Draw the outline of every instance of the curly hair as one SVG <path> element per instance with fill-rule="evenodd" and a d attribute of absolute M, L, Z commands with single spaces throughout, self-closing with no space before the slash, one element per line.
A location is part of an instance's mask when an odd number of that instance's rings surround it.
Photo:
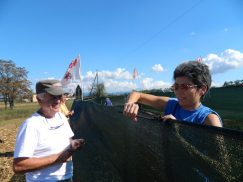
<path fill-rule="evenodd" d="M 212 79 L 211 78 L 211 74 L 209 69 L 207 65 L 201 62 L 197 61 L 187 61 L 189 62 L 185 62 L 177 66 L 175 70 L 174 69 L 173 78 L 174 80 L 178 77 L 186 76 L 189 80 L 193 82 L 193 84 L 197 85 L 198 88 L 200 88 L 204 85 L 208 86 L 207 87 L 207 90 L 205 94 L 206 94 L 211 86 Z"/>

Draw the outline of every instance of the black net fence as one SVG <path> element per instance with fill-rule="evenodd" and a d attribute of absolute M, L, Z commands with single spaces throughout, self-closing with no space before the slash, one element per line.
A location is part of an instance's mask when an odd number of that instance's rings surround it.
<path fill-rule="evenodd" d="M 75 138 L 84 138 L 86 143 L 83 149 L 74 153 L 73 157 L 74 167 L 74 181 L 90 182 L 91 181 L 139 182 L 176 181 L 243 181 L 243 133 L 239 131 L 221 128 L 183 123 L 175 121 L 171 122 L 161 122 L 148 112 L 141 112 L 138 122 L 131 121 L 130 119 L 122 115 L 123 106 L 107 107 L 90 102 L 75 101 L 72 107 L 75 113 L 70 122 L 75 134 Z"/>

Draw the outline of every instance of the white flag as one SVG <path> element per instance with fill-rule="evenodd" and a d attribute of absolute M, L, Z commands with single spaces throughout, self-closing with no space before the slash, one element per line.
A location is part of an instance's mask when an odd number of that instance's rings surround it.
<path fill-rule="evenodd" d="M 61 82 L 63 86 L 66 91 L 72 94 L 76 92 L 75 91 L 78 85 L 82 88 L 82 83 L 80 71 L 80 58 L 78 55 L 77 58 L 76 58 L 70 63 L 68 68 Z"/>

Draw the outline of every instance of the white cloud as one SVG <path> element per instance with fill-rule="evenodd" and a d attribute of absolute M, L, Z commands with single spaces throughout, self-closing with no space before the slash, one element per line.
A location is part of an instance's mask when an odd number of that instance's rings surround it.
<path fill-rule="evenodd" d="M 137 87 L 135 83 L 131 81 L 120 81 L 112 79 L 107 79 L 109 80 L 105 80 L 104 84 L 105 84 L 106 91 L 109 93 L 114 92 L 131 92 L 133 90 L 137 89 Z"/>
<path fill-rule="evenodd" d="M 141 82 L 141 89 L 148 89 L 146 90 L 155 89 L 162 89 L 167 88 L 171 85 L 170 84 L 162 81 L 154 81 L 154 79 L 152 78 L 146 77 L 148 78 L 144 78 Z"/>
<path fill-rule="evenodd" d="M 164 68 L 159 64 L 155 64 L 152 68 L 152 70 L 156 72 L 160 72 L 164 71 Z"/>
<path fill-rule="evenodd" d="M 169 88 L 171 85 L 171 83 L 155 80 L 150 77 L 146 77 L 145 73 L 140 73 L 138 77 L 134 81 L 132 78 L 133 73 L 123 68 L 118 68 L 113 71 L 105 70 L 99 71 L 98 75 L 98 79 L 99 83 L 104 83 L 107 93 L 124 92 L 130 92 L 133 90 L 141 90 L 160 89 Z M 216 54 L 209 54 L 205 57 L 201 59 L 208 65 L 212 73 L 213 74 L 222 73 L 227 71 L 231 69 L 235 69 L 240 68 L 243 64 L 243 54 L 239 51 L 231 49 L 227 49 L 218 55 Z M 88 93 L 91 87 L 94 82 L 94 79 L 96 75 L 96 72 L 89 71 L 82 77 L 84 88 L 84 92 Z M 159 64 L 155 64 L 152 68 L 154 71 L 159 72 L 165 71 L 163 67 Z M 212 83 L 212 86 L 220 86 L 220 84 L 216 83 Z"/>
<path fill-rule="evenodd" d="M 123 68 L 118 68 L 114 71 L 103 70 L 98 72 L 98 82 L 100 83 L 104 83 L 106 90 L 108 93 L 117 92 L 129 92 L 137 88 L 136 84 L 132 80 L 132 73 Z M 88 71 L 84 77 L 83 75 L 82 81 L 83 79 L 84 90 L 85 92 L 89 92 L 93 84 L 95 80 L 96 72 Z"/>
<path fill-rule="evenodd" d="M 132 78 L 132 74 L 128 71 L 127 71 L 123 68 L 117 68 L 116 70 L 112 72 L 113 71 L 104 70 L 102 71 L 98 71 L 98 75 L 100 78 L 109 79 L 120 79 L 131 80 Z M 83 79 L 86 80 L 91 80 L 89 79 L 93 80 L 95 78 L 96 74 L 96 72 L 88 71 L 84 77 Z"/>
<path fill-rule="evenodd" d="M 212 82 L 211 87 L 221 87 L 223 85 L 221 83 L 217 83 L 213 81 Z"/>
<path fill-rule="evenodd" d="M 243 66 L 243 53 L 242 53 L 239 51 L 231 49 L 227 49 L 219 55 L 215 54 L 208 54 L 203 60 L 209 67 L 212 73 L 212 74 L 223 73 L 231 69 L 235 69 L 239 68 Z"/>
<path fill-rule="evenodd" d="M 143 74 L 138 78 L 134 80 L 130 79 L 132 78 L 132 73 L 124 69 L 120 68 L 119 68 L 114 71 L 99 71 L 98 74 L 98 79 L 99 83 L 104 83 L 106 90 L 109 93 L 122 92 L 130 92 L 133 90 L 155 89 L 160 89 L 167 88 L 171 85 L 168 83 L 166 83 L 162 81 L 157 81 L 152 78 L 147 78 L 149 77 L 143 78 L 145 74 Z M 84 92 L 89 92 L 92 86 L 92 84 L 97 84 L 94 81 L 96 73 L 97 72 L 88 71 L 85 76 L 82 77 L 84 88 Z M 160 71 L 162 69 L 158 67 L 157 67 Z"/>
<path fill-rule="evenodd" d="M 57 79 L 54 77 L 47 77 L 49 78 L 44 78 L 47 79 Z M 42 80 L 41 78 L 40 80 Z M 43 78 L 43 80 L 44 80 L 44 79 Z"/>

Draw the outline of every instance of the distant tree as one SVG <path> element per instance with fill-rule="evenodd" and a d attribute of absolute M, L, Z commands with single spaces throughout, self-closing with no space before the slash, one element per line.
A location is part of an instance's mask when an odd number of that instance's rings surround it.
<path fill-rule="evenodd" d="M 172 89 L 173 88 L 167 88 L 163 89 L 163 92 L 173 92 Z"/>
<path fill-rule="evenodd" d="M 233 86 L 234 84 L 234 82 L 232 81 L 230 81 L 228 82 L 229 86 Z"/>
<path fill-rule="evenodd" d="M 105 88 L 104 83 L 101 83 L 97 84 L 96 88 L 94 88 L 93 96 L 95 96 L 97 98 L 105 97 L 106 96 L 106 92 Z"/>
<path fill-rule="evenodd" d="M 14 107 L 14 102 L 17 97 L 29 97 L 33 94 L 30 88 L 31 84 L 31 83 L 28 79 L 27 81 L 27 76 L 28 72 L 22 67 L 16 67 L 15 63 L 11 60 L 5 61 L 7 60 L 0 60 L 0 94 L 2 94 L 4 98 L 5 108 L 6 110 L 7 108 L 8 103 L 11 109 Z"/>
<path fill-rule="evenodd" d="M 234 80 L 234 85 L 237 86 L 238 86 L 242 83 L 241 82 L 240 80 L 236 80 L 235 82 Z"/>
<path fill-rule="evenodd" d="M 234 87 L 243 86 L 243 80 L 234 80 L 236 81 L 231 81 L 227 82 L 225 81 L 223 85 L 223 87 Z"/>

